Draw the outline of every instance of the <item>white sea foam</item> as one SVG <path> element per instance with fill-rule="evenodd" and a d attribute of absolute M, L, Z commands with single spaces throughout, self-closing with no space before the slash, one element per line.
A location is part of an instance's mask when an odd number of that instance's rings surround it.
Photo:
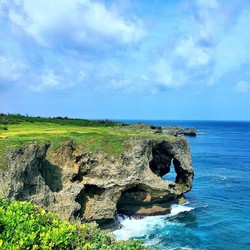
<path fill-rule="evenodd" d="M 120 223 L 122 226 L 122 228 L 113 232 L 113 233 L 116 238 L 117 239 L 122 240 L 126 240 L 132 237 L 145 237 L 150 234 L 150 232 L 160 229 L 167 225 L 176 224 L 178 223 L 174 222 L 169 222 L 165 219 L 174 216 L 182 212 L 190 211 L 194 208 L 183 205 L 172 205 L 172 209 L 170 214 L 163 216 L 152 216 L 146 217 L 142 219 L 135 219 L 131 217 L 120 215 L 117 218 Z"/>
<path fill-rule="evenodd" d="M 159 216 L 155 217 L 148 217 L 141 219 L 128 218 L 124 220 L 121 222 L 122 228 L 113 232 L 113 233 L 117 239 L 127 240 L 128 239 L 132 237 L 143 237 L 147 235 L 153 228 L 160 227 L 158 228 L 163 227 L 164 220 L 161 217 L 163 216 Z"/>
<path fill-rule="evenodd" d="M 182 212 L 187 212 L 193 210 L 194 208 L 186 206 L 187 205 L 178 205 L 176 204 L 175 206 L 175 204 L 171 206 L 171 213 L 165 216 L 168 217 L 174 216 Z"/>
<path fill-rule="evenodd" d="M 199 131 L 195 134 L 200 135 L 207 135 L 209 133 L 207 132 Z"/>
<path fill-rule="evenodd" d="M 194 250 L 194 248 L 192 248 L 188 246 L 184 246 L 184 247 L 173 247 L 173 248 L 168 248 L 168 250 Z M 196 249 L 196 248 L 195 249 Z"/>
<path fill-rule="evenodd" d="M 221 176 L 220 174 L 219 179 L 223 181 L 223 180 L 227 180 L 227 177 L 225 176 Z"/>

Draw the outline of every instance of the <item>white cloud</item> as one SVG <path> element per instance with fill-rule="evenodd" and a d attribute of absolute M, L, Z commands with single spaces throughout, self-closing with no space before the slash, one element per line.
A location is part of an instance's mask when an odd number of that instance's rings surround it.
<path fill-rule="evenodd" d="M 190 6 L 192 16 L 185 17 L 190 18 L 187 25 L 191 27 L 184 31 L 177 41 L 169 45 L 168 43 L 159 55 L 158 61 L 156 61 L 153 67 L 153 72 L 158 84 L 159 84 L 168 88 L 178 88 L 188 84 L 195 84 L 201 81 L 201 77 L 205 79 L 211 71 L 210 68 L 213 63 L 214 57 L 214 49 L 216 38 L 216 28 L 219 5 L 217 1 L 205 1 L 197 0 Z"/>
<path fill-rule="evenodd" d="M 211 54 L 210 56 L 210 51 L 208 48 L 197 45 L 193 38 L 192 37 L 188 37 L 188 38 L 184 40 L 184 39 L 180 41 L 180 42 L 175 49 L 174 52 L 175 55 L 180 57 L 185 60 L 187 67 L 190 68 L 202 66 L 208 64 L 210 60 Z"/>
<path fill-rule="evenodd" d="M 28 66 L 22 62 L 13 57 L 4 55 L 0 55 L 0 85 L 5 84 L 10 82 L 17 81 L 21 78 L 23 73 L 28 69 Z"/>
<path fill-rule="evenodd" d="M 58 75 L 56 75 L 54 71 L 50 69 L 51 70 L 47 70 L 43 76 L 42 74 L 42 81 L 44 86 L 49 86 L 54 87 L 59 85 L 61 79 L 60 78 Z"/>
<path fill-rule="evenodd" d="M 156 82 L 161 84 L 165 86 L 166 87 L 174 87 L 175 85 L 175 83 L 173 81 L 173 70 L 172 70 L 170 65 L 163 59 L 160 59 L 157 64 L 153 66 L 153 70 L 155 74 L 156 78 Z"/>
<path fill-rule="evenodd" d="M 218 1 L 216 0 L 196 0 L 196 4 L 201 7 L 209 8 L 214 9 L 219 7 Z"/>
<path fill-rule="evenodd" d="M 41 92 L 53 90 L 64 90 L 73 87 L 77 85 L 86 85 L 89 81 L 91 79 L 90 76 L 93 72 L 94 68 L 92 64 L 84 61 L 80 61 L 79 58 L 74 58 L 66 56 L 60 56 L 54 61 L 60 61 L 55 65 L 49 66 L 49 61 L 45 66 L 40 69 L 37 69 L 30 73 L 29 78 L 33 80 L 31 81 L 29 88 L 36 92 Z"/>
<path fill-rule="evenodd" d="M 171 61 L 171 59 L 169 63 L 165 58 L 161 58 L 152 68 L 153 76 L 153 80 L 151 75 L 151 82 L 156 86 L 151 86 L 154 90 L 155 93 L 155 87 L 159 88 L 160 90 L 165 89 L 177 89 L 181 87 L 187 83 L 187 77 L 182 69 L 175 68 Z"/>
<path fill-rule="evenodd" d="M 250 8 L 245 5 L 243 9 L 235 3 L 225 3 L 215 0 L 199 0 L 187 1 L 189 7 L 187 11 L 182 13 L 178 7 L 174 10 L 164 12 L 165 16 L 158 17 L 158 22 L 149 23 L 147 37 L 143 20 L 138 18 L 133 10 L 133 0 L 129 9 L 114 1 L 95 0 L 35 0 L 1 0 L 0 5 L 0 15 L 3 14 L 0 30 L 0 34 L 3 38 L 0 42 L 0 52 L 5 50 L 7 57 L 0 59 L 0 81 L 26 82 L 29 88 L 36 91 L 59 90 L 69 88 L 76 85 L 88 85 L 95 89 L 133 92 L 142 91 L 152 93 L 168 89 L 178 89 L 186 86 L 213 85 L 227 81 L 222 78 L 227 76 L 231 83 L 247 78 L 244 74 L 237 78 L 237 70 L 241 71 L 242 65 L 250 65 L 250 33 L 246 32 L 249 25 Z M 146 24 L 150 18 L 148 13 L 138 10 Z M 236 73 L 233 80 L 227 75 Z M 177 15 L 167 16 L 172 11 Z M 178 26 L 175 32 L 172 28 Z"/>
<path fill-rule="evenodd" d="M 235 77 L 242 75 L 242 65 L 250 64 L 250 34 L 248 31 L 250 12 L 250 6 L 233 3 L 223 4 L 216 0 L 197 0 L 189 2 L 190 12 L 193 18 L 189 20 L 189 25 L 193 28 L 189 28 L 182 33 L 174 43 L 166 43 L 165 47 L 161 47 L 161 53 L 158 53 L 158 58 L 153 66 L 153 74 L 151 78 L 152 82 L 156 79 L 155 83 L 170 88 L 177 88 L 181 86 L 194 84 L 213 85 L 218 84 L 228 77 L 229 74 L 234 74 Z"/>
<path fill-rule="evenodd" d="M 12 24 L 19 26 L 28 35 L 34 38 L 41 45 L 50 47 L 50 46 L 62 44 L 67 44 L 79 46 L 87 45 L 100 46 L 111 44 L 125 44 L 138 42 L 145 34 L 142 21 L 134 18 L 133 20 L 120 15 L 116 12 L 114 8 L 109 9 L 102 3 L 89 0 L 52 0 L 33 0 L 13 1 L 9 0 L 7 5 L 8 7 L 8 17 Z"/>
<path fill-rule="evenodd" d="M 111 78 L 110 77 L 110 81 L 108 85 L 109 88 L 118 92 L 123 93 L 131 93 L 136 92 L 145 93 L 152 92 L 152 86 L 150 86 L 150 83 L 142 76 L 129 76 L 123 73 L 120 74 L 115 76 Z"/>
<path fill-rule="evenodd" d="M 30 84 L 30 89 L 33 91 L 38 92 L 42 92 L 47 91 L 52 89 L 59 90 L 65 89 L 71 86 L 72 85 L 72 81 L 66 81 L 69 80 L 69 75 L 72 75 L 70 74 L 66 75 L 68 74 L 65 72 L 60 72 L 60 74 L 56 73 L 54 69 L 44 69 L 43 71 L 39 72 L 39 75 L 32 74 L 30 75 L 33 75 L 33 80 L 31 86 Z"/>
<path fill-rule="evenodd" d="M 250 63 L 249 59 L 250 57 L 250 33 L 247 32 L 249 24 L 250 8 L 246 9 L 242 11 L 228 31 L 224 33 L 217 45 L 215 49 L 215 57 L 214 78 L 218 81 L 222 77 L 227 74 L 233 71 L 236 71 L 240 69 L 242 65 Z"/>
<path fill-rule="evenodd" d="M 234 87 L 235 92 L 240 93 L 246 93 L 250 91 L 250 84 L 244 81 L 240 81 L 236 83 Z"/>

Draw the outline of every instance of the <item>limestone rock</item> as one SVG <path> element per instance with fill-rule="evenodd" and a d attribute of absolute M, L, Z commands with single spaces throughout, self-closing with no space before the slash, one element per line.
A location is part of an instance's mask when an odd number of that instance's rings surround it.
<path fill-rule="evenodd" d="M 195 128 L 183 128 L 175 126 L 170 126 L 168 127 L 161 127 L 162 133 L 167 134 L 171 134 L 176 136 L 179 135 L 192 136 L 196 136 L 197 132 Z"/>
<path fill-rule="evenodd" d="M 6 196 L 14 199 L 31 201 L 40 205 L 53 212 L 59 213 L 62 218 L 71 220 L 78 218 L 85 222 L 96 221 L 101 223 L 113 220 L 117 213 L 134 214 L 139 216 L 169 213 L 169 204 L 191 189 L 194 172 L 192 166 L 190 149 L 186 139 L 179 137 L 174 137 L 170 140 L 154 140 L 138 138 L 132 139 L 128 142 L 128 149 L 118 156 L 114 157 L 101 152 L 95 153 L 90 153 L 77 149 L 73 141 L 69 141 L 53 152 L 47 152 L 49 144 L 41 145 L 27 145 L 9 153 L 7 170 L 0 170 L 0 185 Z M 176 182 L 163 180 L 162 176 L 168 173 L 172 167 L 176 173 Z"/>

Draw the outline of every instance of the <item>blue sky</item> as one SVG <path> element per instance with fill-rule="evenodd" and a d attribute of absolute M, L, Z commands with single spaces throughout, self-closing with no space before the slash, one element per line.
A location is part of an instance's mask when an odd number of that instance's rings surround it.
<path fill-rule="evenodd" d="M 0 112 L 47 116 L 62 116 L 107 119 L 146 119 L 209 120 L 250 120 L 250 2 L 246 0 L 221 1 L 217 0 L 115 0 L 0 0 Z"/>

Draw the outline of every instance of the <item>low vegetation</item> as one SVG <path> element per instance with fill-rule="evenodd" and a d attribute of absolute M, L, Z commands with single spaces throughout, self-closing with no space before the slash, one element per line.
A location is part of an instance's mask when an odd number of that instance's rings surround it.
<path fill-rule="evenodd" d="M 9 151 L 24 145 L 33 143 L 40 144 L 50 141 L 50 146 L 49 150 L 54 151 L 66 141 L 73 140 L 75 146 L 88 152 L 104 152 L 110 155 L 117 156 L 129 147 L 128 142 L 130 138 L 149 138 L 156 139 L 169 137 L 168 135 L 158 134 L 148 125 L 139 124 L 127 125 L 122 123 L 105 120 L 96 120 L 72 119 L 65 117 L 48 118 L 23 116 L 18 114 L 12 115 L 0 114 L 0 170 L 7 170 L 8 165 L 6 156 Z M 13 201 L 0 198 L 0 249 L 21 249 L 46 249 L 70 249 L 93 250 L 131 250 L 148 249 L 143 245 L 142 241 L 133 240 L 125 241 L 116 241 L 111 234 L 103 234 L 98 228 L 96 224 L 85 224 L 69 223 L 59 219 L 58 215 L 47 212 L 43 209 L 27 202 Z"/>
<path fill-rule="evenodd" d="M 96 121 L 79 119 L 70 119 L 65 117 L 47 118 L 0 114 L 0 170 L 7 170 L 7 153 L 11 150 L 27 144 L 35 143 L 40 144 L 49 141 L 51 151 L 55 150 L 66 141 L 73 139 L 75 146 L 88 152 L 94 152 L 99 151 L 116 156 L 129 147 L 128 142 L 130 138 L 142 138 L 157 139 L 169 137 L 168 140 L 175 140 L 174 136 L 155 133 L 155 131 L 148 125 L 139 124 L 131 125 L 105 120 Z M 36 206 L 26 202 L 4 200 L 0 198 L 0 249 L 56 249 L 107 250 L 111 249 L 118 250 L 127 250 L 148 249 L 139 241 L 130 240 L 128 241 L 115 241 L 112 235 L 104 234 L 97 228 L 96 224 L 80 225 L 76 223 L 71 224 L 65 221 L 59 219 L 57 215 L 50 213 Z"/>
<path fill-rule="evenodd" d="M 36 206 L 30 203 L 17 201 L 13 202 L 9 200 L 0 199 L 0 249 L 5 250 L 16 250 L 37 249 L 41 250 L 60 249 L 71 250 L 69 249 L 90 250 L 138 250 L 149 249 L 144 246 L 143 245 L 142 241 L 135 240 L 123 241 L 116 241 L 111 234 L 104 234 L 97 228 L 96 224 L 84 224 L 80 225 L 76 223 L 71 224 L 63 220 L 60 220 L 57 215 L 47 212 L 43 209 Z"/>
<path fill-rule="evenodd" d="M 83 147 L 85 151 L 91 152 L 96 151 L 102 151 L 111 155 L 117 155 L 126 149 L 128 139 L 132 137 L 162 138 L 166 138 L 166 135 L 159 134 L 155 134 L 153 129 L 150 129 L 150 126 L 140 124 L 132 125 L 127 125 L 122 123 L 105 120 L 95 120 L 74 119 L 58 117 L 54 118 L 30 117 L 29 116 L 13 115 L 0 114 L 0 157 L 3 157 L 8 151 L 29 143 L 43 143 L 50 140 L 51 145 L 50 150 L 56 150 L 64 141 L 71 140 Z"/>
<path fill-rule="evenodd" d="M 7 125 L 19 124 L 25 122 L 34 123 L 36 122 L 51 123 L 63 125 L 82 126 L 88 126 L 97 127 L 101 126 L 104 127 L 119 126 L 124 124 L 117 122 L 115 122 L 111 121 L 107 119 L 105 120 L 90 120 L 73 118 L 63 117 L 44 117 L 36 116 L 38 117 L 27 116 L 29 115 L 24 116 L 19 114 L 5 114 L 1 113 L 0 116 L 0 124 Z"/>

